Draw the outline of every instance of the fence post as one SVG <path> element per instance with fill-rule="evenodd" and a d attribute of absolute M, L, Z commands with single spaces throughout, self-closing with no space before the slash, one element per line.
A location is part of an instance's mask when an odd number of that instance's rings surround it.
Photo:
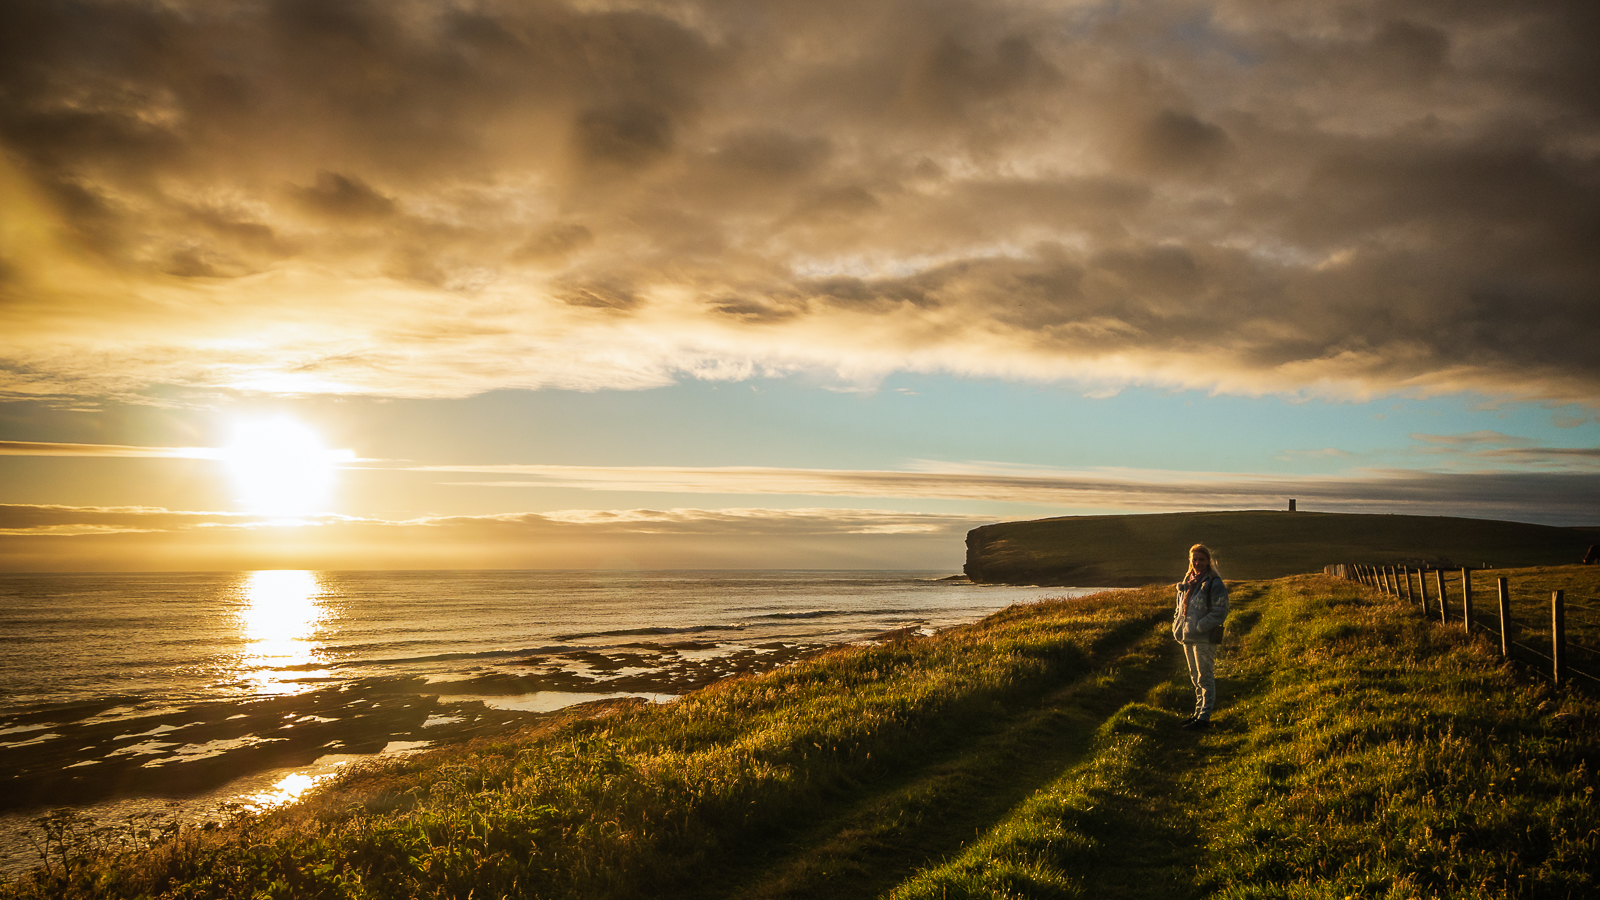
<path fill-rule="evenodd" d="M 1472 598 L 1470 571 L 1468 567 L 1463 566 L 1461 570 L 1461 579 L 1463 596 L 1462 604 L 1464 631 L 1470 635 L 1473 623 Z"/>
<path fill-rule="evenodd" d="M 1413 601 L 1415 600 L 1411 586 L 1410 572 L 1409 567 L 1403 565 L 1399 567 L 1399 572 L 1404 584 L 1403 597 L 1408 601 Z"/>
<path fill-rule="evenodd" d="M 1434 573 L 1436 577 L 1436 586 L 1439 598 L 1440 614 L 1440 620 L 1441 624 L 1448 624 L 1448 619 L 1447 600 L 1442 573 L 1443 569 L 1435 569 Z"/>
<path fill-rule="evenodd" d="M 1564 655 L 1564 591 L 1557 590 L 1552 593 L 1552 644 L 1553 678 L 1555 682 L 1559 683 L 1563 681 L 1565 676 Z"/>
<path fill-rule="evenodd" d="M 1499 604 L 1502 658 L 1509 658 L 1509 625 L 1510 621 L 1509 604 L 1508 579 L 1502 576 L 1497 578 Z"/>
<path fill-rule="evenodd" d="M 1425 618 L 1429 615 L 1429 609 L 1427 588 L 1426 581 L 1426 568 L 1419 569 L 1418 577 L 1422 610 Z"/>
<path fill-rule="evenodd" d="M 1386 566 L 1386 572 L 1388 577 L 1389 589 L 1390 595 L 1397 598 L 1399 595 L 1399 591 L 1397 577 L 1394 566 Z"/>

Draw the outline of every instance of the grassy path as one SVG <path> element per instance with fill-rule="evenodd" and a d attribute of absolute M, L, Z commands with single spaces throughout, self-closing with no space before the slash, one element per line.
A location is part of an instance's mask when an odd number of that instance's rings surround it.
<path fill-rule="evenodd" d="M 1198 737 L 1174 729 L 1171 686 L 1156 685 L 1144 702 L 1130 703 L 1101 725 L 1088 758 L 1015 807 L 1007 817 L 956 855 L 907 879 L 890 893 L 892 900 L 1087 896 L 1098 898 L 1211 896 L 1229 898 L 1472 897 L 1586 898 L 1600 895 L 1593 862 L 1600 857 L 1600 806 L 1596 805 L 1594 769 L 1600 758 L 1600 704 L 1583 695 L 1556 692 L 1501 665 L 1485 644 L 1422 621 L 1410 609 L 1347 583 L 1309 576 L 1240 586 L 1235 595 L 1241 625 L 1222 671 L 1225 708 L 1216 728 Z"/>
<path fill-rule="evenodd" d="M 1002 826 L 1018 805 L 1093 764 L 1100 735 L 1127 706 L 1155 698 L 1170 714 L 1151 713 L 1165 727 L 1149 730 L 1162 762 L 1142 768 L 1138 790 L 1098 790 L 1092 812 L 1074 822 L 1078 833 L 1101 849 L 1081 874 L 1082 887 L 1095 897 L 1186 897 L 1199 854 L 1198 839 L 1178 798 L 1182 791 L 1173 773 L 1192 769 L 1210 753 L 1193 734 L 1172 728 L 1192 702 L 1182 663 L 1164 618 L 1148 632 L 1097 654 L 1097 672 L 1021 708 L 996 711 L 983 728 L 941 753 L 929 753 L 922 766 L 858 794 L 810 826 L 742 856 L 737 862 L 679 896 L 714 900 L 780 900 L 815 897 L 854 900 L 880 897 L 963 850 L 965 845 Z M 1239 641 L 1260 617 L 1247 608 L 1235 615 L 1229 631 Z M 1235 592 L 1246 607 L 1265 590 L 1261 585 L 1242 585 Z"/>
<path fill-rule="evenodd" d="M 1164 624 L 1097 655 L 1098 671 L 1031 704 L 994 710 L 981 727 L 926 755 L 921 764 L 898 777 L 854 793 L 810 826 L 741 856 L 737 863 L 718 874 L 716 883 L 702 880 L 681 896 L 715 900 L 826 897 L 841 900 L 879 896 L 922 867 L 960 849 L 961 845 L 994 826 L 1018 803 L 1087 755 L 1098 726 L 1125 704 L 1170 678 L 1169 641 Z"/>

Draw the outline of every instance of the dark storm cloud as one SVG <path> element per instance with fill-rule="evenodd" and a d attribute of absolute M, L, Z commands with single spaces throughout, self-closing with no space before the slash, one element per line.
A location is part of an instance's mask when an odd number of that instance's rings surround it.
<path fill-rule="evenodd" d="M 293 193 L 308 210 L 334 218 L 354 218 L 383 217 L 392 214 L 395 208 L 393 200 L 380 194 L 360 180 L 329 172 L 319 172 L 314 186 L 294 189 Z"/>
<path fill-rule="evenodd" d="M 1600 293 L 1599 15 L 1592 4 L 1269 3 L 733 2 L 120 2 L 16 0 L 0 31 L 0 190 L 13 222 L 0 237 L 10 327 L 0 342 L 0 392 L 126 392 L 156 382 L 282 390 L 452 396 L 505 386 L 639 387 L 679 378 L 822 369 L 865 380 L 896 369 L 1342 395 L 1463 390 L 1591 403 L 1600 392 L 1595 299 Z"/>

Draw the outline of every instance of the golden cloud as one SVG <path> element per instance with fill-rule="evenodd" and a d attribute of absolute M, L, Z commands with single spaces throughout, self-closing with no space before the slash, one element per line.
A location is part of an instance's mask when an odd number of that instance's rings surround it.
<path fill-rule="evenodd" d="M 278 568 L 360 569 L 409 568 L 908 568 L 958 570 L 966 531 L 987 520 L 972 516 L 848 509 L 594 510 L 478 516 L 435 517 L 394 521 L 338 516 L 316 516 L 287 521 L 247 515 L 148 508 L 0 505 L 0 571 L 176 570 Z"/>
<path fill-rule="evenodd" d="M 214 448 L 182 447 L 155 447 L 102 444 L 15 441 L 0 441 L 0 456 L 57 457 L 213 459 L 223 458 L 224 451 Z"/>
<path fill-rule="evenodd" d="M 755 0 L 606 3 L 57 2 L 18 0 L 0 37 L 0 395 L 136 394 L 154 383 L 296 393 L 462 396 L 500 387 L 625 388 L 806 370 L 864 383 L 903 370 L 1008 378 L 1353 396 L 1462 390 L 1593 404 L 1600 391 L 1593 299 L 1600 290 L 1596 14 L 1578 2 L 1462 8 L 1349 0 L 1299 7 L 1239 1 L 1197 19 L 1190 4 L 1159 2 L 1116 8 L 1025 2 L 794 4 Z"/>

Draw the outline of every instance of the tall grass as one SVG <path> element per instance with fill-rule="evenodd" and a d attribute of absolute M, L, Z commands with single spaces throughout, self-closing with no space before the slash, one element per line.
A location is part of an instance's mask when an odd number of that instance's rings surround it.
<path fill-rule="evenodd" d="M 244 818 L 217 832 L 187 830 L 140 853 L 113 853 L 40 871 L 3 891 L 13 897 L 373 898 L 406 897 L 640 897 L 682 883 L 701 867 L 801 821 L 836 797 L 894 773 L 968 733 L 1009 704 L 1034 702 L 1043 692 L 1088 672 L 1096 652 L 1136 639 L 1167 613 L 1164 593 L 1146 590 L 1012 608 L 971 626 L 922 639 L 839 650 L 765 675 L 724 682 L 664 707 L 633 707 L 604 718 L 573 721 L 552 732 L 510 735 L 354 774 L 285 812 Z"/>

